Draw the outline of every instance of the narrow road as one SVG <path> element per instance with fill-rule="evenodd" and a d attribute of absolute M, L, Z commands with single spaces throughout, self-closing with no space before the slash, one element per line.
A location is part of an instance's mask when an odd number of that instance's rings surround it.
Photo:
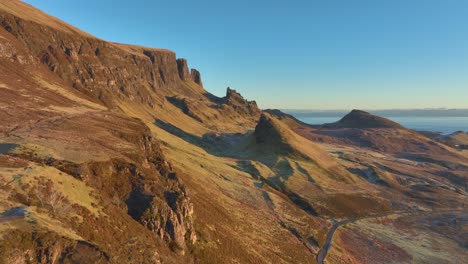
<path fill-rule="evenodd" d="M 413 213 L 411 212 L 393 212 L 388 214 L 373 216 L 369 216 L 358 218 L 354 218 L 340 221 L 333 224 L 332 228 L 328 231 L 327 236 L 325 243 L 319 251 L 316 258 L 317 258 L 317 263 L 319 264 L 323 264 L 329 250 L 332 244 L 332 241 L 335 231 L 341 226 L 365 219 L 370 219 L 374 218 L 387 217 L 391 215 L 399 215 L 407 213 Z"/>
<path fill-rule="evenodd" d="M 329 250 L 332 244 L 332 241 L 335 231 L 341 226 L 365 219 L 370 219 L 374 218 L 387 217 L 393 215 L 401 215 L 405 214 L 410 215 L 417 215 L 426 213 L 427 214 L 433 214 L 448 213 L 461 212 L 465 213 L 467 211 L 461 210 L 463 211 L 455 210 L 441 210 L 439 211 L 404 211 L 394 212 L 382 215 L 373 216 L 369 216 L 365 217 L 349 219 L 334 223 L 332 227 L 328 232 L 327 237 L 325 243 L 318 253 L 316 258 L 318 264 L 323 264 Z"/>
<path fill-rule="evenodd" d="M 324 260 L 327 255 L 329 248 L 330 248 L 334 233 L 340 226 L 348 224 L 357 220 L 359 219 L 347 219 L 349 220 L 345 220 L 338 222 L 334 223 L 332 227 L 328 232 L 325 244 L 323 246 L 319 251 L 317 255 L 317 263 L 319 264 L 323 264 Z"/>

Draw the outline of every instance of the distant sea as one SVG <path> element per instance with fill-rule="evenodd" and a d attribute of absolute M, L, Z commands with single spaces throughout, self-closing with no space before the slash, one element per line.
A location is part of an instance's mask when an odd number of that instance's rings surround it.
<path fill-rule="evenodd" d="M 408 114 L 406 117 L 404 113 L 399 112 L 398 115 L 385 115 L 386 112 L 371 113 L 387 118 L 400 124 L 410 129 L 422 131 L 439 132 L 443 134 L 450 134 L 457 131 L 463 131 L 468 132 L 468 116 L 444 116 L 439 114 L 429 115 L 425 115 L 421 114 L 415 115 Z M 302 112 L 286 111 L 287 113 L 291 114 L 300 120 L 306 123 L 316 125 L 335 122 L 341 119 L 347 112 L 333 114 L 333 112 L 308 112 L 300 111 Z"/>

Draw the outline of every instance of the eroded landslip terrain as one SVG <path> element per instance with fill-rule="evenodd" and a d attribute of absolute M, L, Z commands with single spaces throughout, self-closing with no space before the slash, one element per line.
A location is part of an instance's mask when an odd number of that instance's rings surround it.
<path fill-rule="evenodd" d="M 338 122 L 321 126 L 309 126 L 277 110 L 262 110 L 229 87 L 224 97 L 214 96 L 203 88 L 201 73 L 188 67 L 188 62 L 171 51 L 106 42 L 81 31 L 20 1 L 1 1 L 0 9 L 0 263 L 461 263 L 467 258 L 468 216 L 465 206 L 467 199 L 468 151 L 460 147 L 465 142 L 462 134 L 441 138 L 413 131 L 391 121 L 355 109 Z"/>

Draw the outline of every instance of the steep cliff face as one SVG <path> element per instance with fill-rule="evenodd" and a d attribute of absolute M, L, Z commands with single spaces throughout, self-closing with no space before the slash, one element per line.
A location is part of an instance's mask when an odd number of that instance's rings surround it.
<path fill-rule="evenodd" d="M 116 107 L 119 100 L 141 103 L 152 107 L 155 102 L 162 99 L 161 94 L 170 94 L 176 92 L 185 92 L 190 93 L 182 81 L 192 81 L 192 76 L 188 69 L 186 59 L 177 60 L 175 53 L 167 50 L 144 48 L 126 45 L 109 43 L 88 35 L 72 34 L 31 21 L 21 19 L 11 14 L 0 11 L 1 26 L 24 44 L 38 61 L 46 66 L 53 72 L 76 89 L 100 101 L 107 106 Z M 196 75 L 196 82 L 201 83 L 200 76 Z"/>
<path fill-rule="evenodd" d="M 174 250 L 184 253 L 187 248 L 195 243 L 197 238 L 193 226 L 193 206 L 184 185 L 170 164 L 166 160 L 158 143 L 152 136 L 148 128 L 141 123 L 137 123 L 130 129 L 130 133 L 122 131 L 118 132 L 119 137 L 129 143 L 134 145 L 133 153 L 120 158 L 114 158 L 109 161 L 96 162 L 76 163 L 52 159 L 47 160 L 46 163 L 82 180 L 94 188 L 100 191 L 104 200 L 112 200 L 122 210 L 128 213 L 131 217 L 163 239 Z"/>
<path fill-rule="evenodd" d="M 219 130 L 231 129 L 235 131 L 239 130 L 239 125 L 253 127 L 261 114 L 255 102 L 246 101 L 238 92 L 228 89 L 225 99 L 210 97 L 208 92 L 204 90 L 200 72 L 195 69 L 189 69 L 186 59 L 177 59 L 174 52 L 166 50 L 141 47 L 107 42 L 80 32 L 72 32 L 31 20 L 26 20 L 0 9 L 0 25 L 20 43 L 27 51 L 31 59 L 37 64 L 45 65 L 51 72 L 73 88 L 111 109 L 121 109 L 123 103 L 137 111 L 150 111 L 150 115 L 163 120 L 172 112 L 165 105 L 169 98 L 178 98 L 170 102 L 196 121 L 207 125 L 210 129 Z M 19 57 L 20 61 L 27 58 Z"/>
<path fill-rule="evenodd" d="M 182 81 L 188 81 L 192 79 L 188 68 L 188 64 L 186 59 L 180 58 L 182 59 L 177 59 L 177 63 L 179 75 Z"/>
<path fill-rule="evenodd" d="M 16 236 L 16 231 L 5 230 L 12 241 L 0 241 L 0 247 L 6 262 L 14 263 L 16 252 L 19 260 L 33 257 L 32 263 L 57 263 L 70 260 L 75 261 L 77 256 L 91 256 L 79 263 L 119 263 L 123 256 L 132 254 L 130 263 L 154 263 L 160 260 L 159 252 L 173 260 L 173 253 L 165 252 L 169 246 L 182 253 L 197 240 L 193 227 L 193 207 L 184 185 L 164 156 L 158 142 L 148 127 L 141 120 L 124 115 L 118 108 L 121 102 L 132 102 L 152 108 L 156 102 L 166 101 L 164 94 L 182 93 L 193 94 L 193 89 L 187 83 L 195 85 L 191 80 L 180 80 L 175 53 L 168 51 L 108 43 L 71 28 L 20 2 L 13 1 L 0 4 L 0 102 L 2 123 L 0 127 L 0 141 L 19 141 L 23 147 L 15 154 L 25 163 L 24 170 L 28 172 L 28 161 L 44 170 L 58 170 L 56 177 L 77 179 L 93 189 L 92 197 L 88 189 L 79 194 L 81 199 L 94 199 L 93 206 L 102 210 L 102 215 L 95 215 L 75 204 L 81 200 L 64 199 L 70 208 L 62 215 L 55 215 L 53 206 L 45 205 L 33 196 L 24 198 L 25 186 L 33 186 L 31 192 L 42 188 L 42 183 L 35 182 L 24 185 L 20 184 L 7 192 L 0 188 L 0 219 L 12 205 L 31 210 L 36 207 L 40 210 L 37 222 L 46 227 L 53 226 L 48 222 L 58 220 L 65 226 L 60 231 L 79 234 L 76 239 L 53 242 L 48 236 L 37 236 L 29 231 L 37 228 L 35 222 L 19 221 L 28 223 L 25 228 L 11 228 L 26 233 Z M 29 247 L 23 249 L 20 254 L 14 250 L 16 240 L 27 235 L 22 241 Z M 39 172 L 26 174 L 28 178 L 45 177 Z M 64 192 L 64 198 L 75 191 L 69 186 Z M 150 221 L 151 209 L 158 221 Z M 25 9 L 30 17 L 23 17 Z M 10 165 L 0 164 L 0 169 Z"/>
<path fill-rule="evenodd" d="M 152 231 L 156 233 L 163 239 L 168 242 L 173 250 L 184 252 L 188 246 L 192 245 L 198 240 L 194 229 L 193 218 L 193 206 L 190 201 L 190 199 L 184 187 L 174 173 L 172 173 L 164 191 L 164 197 L 154 197 L 147 208 L 139 218 L 138 220 L 145 226 Z"/>
<path fill-rule="evenodd" d="M 191 76 L 193 81 L 200 86 L 203 87 L 203 83 L 202 81 L 201 74 L 198 70 L 194 69 L 191 69 Z"/>

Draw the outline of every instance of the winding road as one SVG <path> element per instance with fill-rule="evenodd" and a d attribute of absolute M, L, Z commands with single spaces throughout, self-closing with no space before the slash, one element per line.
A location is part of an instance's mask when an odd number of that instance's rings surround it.
<path fill-rule="evenodd" d="M 328 232 L 326 240 L 324 245 L 319 251 L 317 255 L 317 263 L 322 264 L 324 263 L 324 260 L 327 255 L 328 251 L 330 248 L 334 233 L 340 226 L 348 224 L 358 220 L 360 219 L 347 219 L 349 220 L 345 220 L 338 222 L 334 223 L 332 227 Z"/>
<path fill-rule="evenodd" d="M 393 215 L 401 215 L 405 214 L 408 215 L 431 214 L 452 213 L 459 212 L 466 213 L 466 210 L 451 210 L 429 211 L 420 211 L 406 211 L 394 212 L 382 215 L 372 216 L 363 217 L 344 220 L 334 223 L 331 229 L 328 231 L 327 236 L 325 243 L 322 247 L 317 254 L 316 258 L 318 264 L 323 264 L 325 259 L 332 244 L 333 237 L 337 229 L 342 226 L 362 220 L 375 218 L 386 217 Z"/>
<path fill-rule="evenodd" d="M 340 221 L 333 224 L 332 228 L 328 231 L 327 236 L 325 243 L 321 249 L 319 251 L 316 258 L 317 258 L 317 263 L 319 264 L 323 264 L 325 259 L 332 244 L 332 240 L 335 233 L 337 229 L 341 226 L 349 224 L 358 221 L 366 219 L 378 218 L 383 217 L 387 217 L 393 215 L 399 215 L 411 213 L 416 213 L 414 212 L 408 211 L 405 211 L 401 212 L 394 212 L 382 215 L 370 216 L 363 217 L 359 218 L 354 218 Z"/>

